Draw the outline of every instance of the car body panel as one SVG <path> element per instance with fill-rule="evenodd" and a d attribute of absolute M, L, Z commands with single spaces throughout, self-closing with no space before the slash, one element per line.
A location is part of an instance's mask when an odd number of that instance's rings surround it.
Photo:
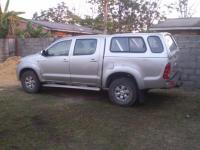
<path fill-rule="evenodd" d="M 101 80 L 101 70 L 103 59 L 102 61 L 103 57 L 104 47 L 103 48 L 104 42 L 104 38 L 95 38 L 95 37 L 91 39 L 94 39 L 97 40 L 97 44 L 96 51 L 95 50 L 94 54 L 88 55 L 75 55 L 73 54 L 74 50 L 74 47 L 76 40 L 86 39 L 90 39 L 91 38 L 78 38 L 73 41 L 72 47 L 73 47 L 71 52 L 70 53 L 70 67 L 71 81 L 73 85 L 81 85 L 96 86 L 100 86 Z"/>

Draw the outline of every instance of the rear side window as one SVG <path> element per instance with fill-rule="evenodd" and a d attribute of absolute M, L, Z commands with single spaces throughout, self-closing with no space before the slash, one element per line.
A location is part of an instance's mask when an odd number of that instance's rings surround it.
<path fill-rule="evenodd" d="M 162 42 L 158 36 L 149 36 L 148 39 L 148 43 L 152 52 L 155 53 L 162 53 L 164 49 L 163 46 Z"/>
<path fill-rule="evenodd" d="M 74 55 L 91 55 L 95 53 L 97 45 L 97 40 L 95 39 L 77 39 L 75 45 L 74 51 Z"/>
<path fill-rule="evenodd" d="M 114 52 L 129 52 L 129 48 L 128 44 L 129 46 L 128 42 L 128 38 L 120 37 L 116 37 L 118 38 L 113 38 L 111 42 L 111 51 Z"/>
<path fill-rule="evenodd" d="M 139 53 L 145 52 L 146 50 L 146 46 L 144 42 L 143 38 L 139 37 L 131 37 L 130 39 L 129 37 L 129 42 L 130 52 Z"/>
<path fill-rule="evenodd" d="M 165 35 L 165 39 L 167 47 L 169 48 L 171 52 L 177 49 L 177 46 L 175 42 L 170 35 Z"/>
<path fill-rule="evenodd" d="M 142 53 L 146 51 L 146 46 L 142 37 L 114 37 L 113 39 L 112 37 L 110 51 L 113 52 L 118 52 L 135 53 Z"/>

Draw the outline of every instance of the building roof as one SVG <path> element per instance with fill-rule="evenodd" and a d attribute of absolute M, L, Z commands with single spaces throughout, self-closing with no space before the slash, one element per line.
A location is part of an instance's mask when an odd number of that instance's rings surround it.
<path fill-rule="evenodd" d="M 172 19 L 167 19 L 164 21 L 152 26 L 150 29 L 151 31 L 155 31 L 172 30 L 200 30 L 200 18 L 176 18 Z"/>
<path fill-rule="evenodd" d="M 29 21 L 36 24 L 40 25 L 49 29 L 53 31 L 61 31 L 73 33 L 91 34 L 98 34 L 102 33 L 102 31 L 91 29 L 93 28 L 85 27 L 80 25 L 74 24 L 69 24 L 57 23 L 53 22 L 41 21 L 31 20 L 27 20 Z"/>

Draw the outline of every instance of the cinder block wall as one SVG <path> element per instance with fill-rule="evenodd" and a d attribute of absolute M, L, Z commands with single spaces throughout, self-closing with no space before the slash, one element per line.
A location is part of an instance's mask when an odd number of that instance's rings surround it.
<path fill-rule="evenodd" d="M 175 35 L 175 38 L 177 42 L 180 49 L 179 56 L 179 69 L 180 69 L 182 73 L 182 77 L 183 87 L 192 88 L 200 88 L 200 35 Z M 28 39 L 17 39 L 17 41 L 13 41 L 14 39 L 9 40 L 7 39 L 0 39 L 0 62 L 4 61 L 7 57 L 14 55 L 15 51 L 16 51 L 15 47 L 15 43 L 17 43 L 16 47 L 19 55 L 21 56 L 25 56 L 36 53 L 44 49 L 51 43 L 56 40 L 53 38 L 32 38 Z"/>
<path fill-rule="evenodd" d="M 4 43 L 3 45 L 4 41 L 3 39 L 0 39 L 0 62 L 4 61 Z"/>
<path fill-rule="evenodd" d="M 190 88 L 200 88 L 200 35 L 175 35 L 175 38 L 177 42 L 180 49 L 179 56 L 179 67 L 182 73 L 182 77 L 183 87 Z"/>
<path fill-rule="evenodd" d="M 33 54 L 39 52 L 44 49 L 48 46 L 54 41 L 56 40 L 53 38 L 28 38 L 26 39 L 17 39 L 17 50 L 19 55 L 21 56 L 25 56 Z"/>
<path fill-rule="evenodd" d="M 2 62 L 10 56 L 14 56 L 15 54 L 15 39 L 0 39 L 0 62 Z"/>

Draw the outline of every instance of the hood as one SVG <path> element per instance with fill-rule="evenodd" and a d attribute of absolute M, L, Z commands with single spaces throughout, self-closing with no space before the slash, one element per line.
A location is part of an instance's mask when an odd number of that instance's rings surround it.
<path fill-rule="evenodd" d="M 21 61 L 32 61 L 37 59 L 41 57 L 41 54 L 40 53 L 36 53 L 36 54 L 29 55 L 22 58 Z"/>

